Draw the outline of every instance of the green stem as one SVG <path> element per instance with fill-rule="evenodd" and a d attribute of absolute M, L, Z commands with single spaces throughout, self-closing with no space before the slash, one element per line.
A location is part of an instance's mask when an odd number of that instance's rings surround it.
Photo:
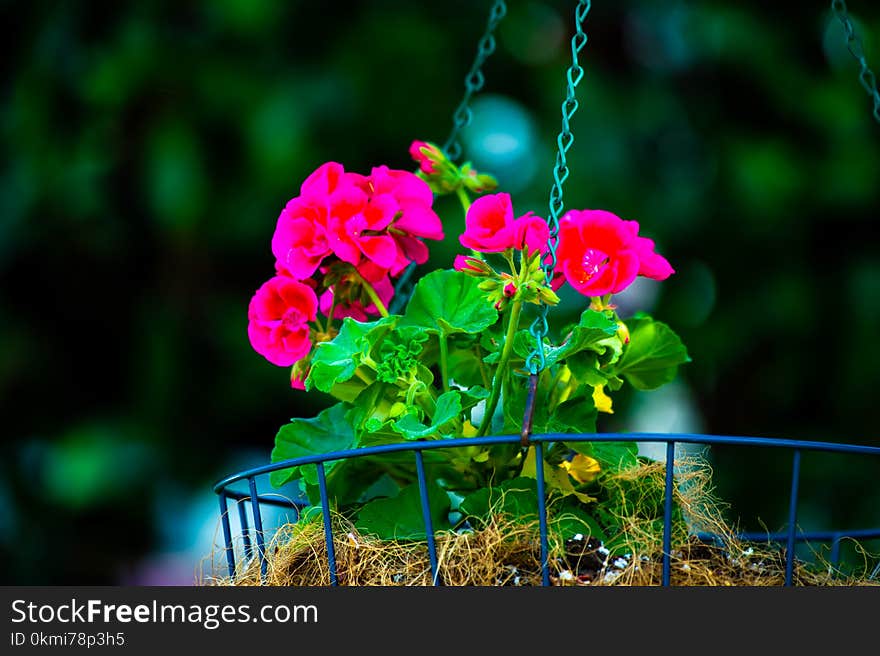
<path fill-rule="evenodd" d="M 356 274 L 360 283 L 372 302 L 376 307 L 382 317 L 389 317 L 389 312 L 378 296 L 375 290 L 371 284 L 363 278 L 360 274 Z"/>
<path fill-rule="evenodd" d="M 456 190 L 456 193 L 462 205 L 464 213 L 466 215 L 471 205 L 471 201 L 467 193 L 467 192 L 463 186 L 459 186 Z"/>
<path fill-rule="evenodd" d="M 514 338 L 518 327 L 520 314 L 523 303 L 520 299 L 512 303 L 503 349 L 497 366 L 490 397 L 486 405 L 486 411 L 478 432 L 478 436 L 484 436 L 488 430 L 499 401 L 502 384 L 508 374 L 507 367 L 513 351 Z"/>
<path fill-rule="evenodd" d="M 510 267 L 512 276 L 518 279 L 520 276 L 513 258 L 513 253 L 512 249 L 506 249 L 502 254 L 505 259 Z"/>
<path fill-rule="evenodd" d="M 447 335 L 442 330 L 439 336 L 440 360 L 440 370 L 444 392 L 450 392 L 448 374 L 448 346 Z"/>
<path fill-rule="evenodd" d="M 483 358 L 482 350 L 478 342 L 475 346 L 476 356 L 478 361 L 481 377 L 485 387 L 488 390 L 491 386 L 491 382 L 489 378 Z"/>

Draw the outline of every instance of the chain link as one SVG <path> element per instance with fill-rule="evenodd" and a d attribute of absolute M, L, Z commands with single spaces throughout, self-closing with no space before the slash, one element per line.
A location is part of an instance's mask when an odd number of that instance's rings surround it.
<path fill-rule="evenodd" d="M 851 54 L 860 64 L 859 82 L 873 100 L 873 117 L 880 124 L 880 96 L 878 92 L 875 75 L 868 66 L 864 53 L 862 42 L 855 30 L 854 26 L 848 14 L 845 0 L 832 0 L 831 5 L 832 10 L 842 24 L 846 37 L 848 50 Z"/>
<path fill-rule="evenodd" d="M 567 71 L 566 96 L 561 106 L 562 124 L 561 130 L 557 138 L 557 149 L 555 166 L 553 170 L 553 184 L 550 191 L 548 223 L 549 227 L 548 254 L 542 266 L 548 284 L 550 284 L 557 262 L 556 252 L 560 218 L 564 210 L 563 193 L 563 185 L 569 176 L 569 171 L 566 155 L 575 140 L 570 127 L 570 122 L 579 105 L 575 95 L 575 89 L 584 76 L 584 69 L 579 65 L 578 56 L 588 40 L 582 25 L 591 7 L 590 0 L 579 0 L 575 12 L 575 25 L 576 31 L 571 41 L 572 64 Z M 542 303 L 538 315 L 531 325 L 530 332 L 534 339 L 535 347 L 526 360 L 527 366 L 531 374 L 535 374 L 544 369 L 545 361 L 543 341 L 549 330 L 547 318 L 549 306 Z"/>
<path fill-rule="evenodd" d="M 450 160 L 454 162 L 461 156 L 462 150 L 458 138 L 460 130 L 470 124 L 472 117 L 472 111 L 469 105 L 470 98 L 476 92 L 480 91 L 484 85 L 486 79 L 481 69 L 486 60 L 495 51 L 496 45 L 494 33 L 498 25 L 507 13 L 507 7 L 504 0 L 496 0 L 490 11 L 485 32 L 478 44 L 477 53 L 471 68 L 465 78 L 465 93 L 461 102 L 453 114 L 453 126 L 443 149 Z"/>

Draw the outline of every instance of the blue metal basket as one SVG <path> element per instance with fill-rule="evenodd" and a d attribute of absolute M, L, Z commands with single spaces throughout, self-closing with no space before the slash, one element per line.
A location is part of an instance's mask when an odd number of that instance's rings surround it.
<path fill-rule="evenodd" d="M 542 585 L 550 585 L 549 557 L 545 484 L 543 474 L 543 443 L 559 441 L 572 442 L 631 441 L 666 444 L 663 537 L 662 586 L 670 586 L 672 517 L 676 444 L 754 447 L 788 450 L 793 454 L 787 527 L 784 532 L 770 534 L 742 533 L 737 536 L 744 540 L 762 540 L 786 545 L 784 586 L 792 586 L 796 544 L 806 542 L 831 543 L 830 564 L 835 570 L 839 562 L 841 541 L 846 538 L 861 540 L 880 538 L 880 527 L 812 532 L 802 532 L 797 527 L 797 518 L 801 456 L 804 451 L 830 452 L 880 458 L 880 447 L 784 439 L 676 433 L 601 433 L 597 434 L 535 434 L 528 439 L 535 446 Z M 257 479 L 274 471 L 309 464 L 316 464 L 324 528 L 327 558 L 331 585 L 338 585 L 330 504 L 327 493 L 324 463 L 384 453 L 411 451 L 415 462 L 433 584 L 440 585 L 440 579 L 423 456 L 425 450 L 521 443 L 521 435 L 505 435 L 403 443 L 339 451 L 287 460 L 243 471 L 221 480 L 213 487 L 219 498 L 220 512 L 229 576 L 235 578 L 236 560 L 229 517 L 228 500 L 236 501 L 242 533 L 245 560 L 259 559 L 261 577 L 265 580 L 268 564 L 261 506 L 278 506 L 293 509 L 298 519 L 304 505 L 281 497 L 258 493 Z M 250 504 L 254 537 L 252 541 L 246 508 Z M 721 537 L 700 532 L 699 538 L 709 541 Z M 234 484 L 247 481 L 248 491 L 236 490 Z"/>

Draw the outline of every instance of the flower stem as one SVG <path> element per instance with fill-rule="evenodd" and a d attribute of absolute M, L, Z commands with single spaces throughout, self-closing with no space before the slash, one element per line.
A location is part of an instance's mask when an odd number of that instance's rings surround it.
<path fill-rule="evenodd" d="M 507 367 L 513 351 L 514 338 L 518 327 L 520 314 L 523 304 L 522 300 L 515 300 L 511 306 L 511 312 L 508 318 L 508 324 L 502 352 L 496 370 L 490 397 L 486 405 L 486 410 L 477 435 L 482 436 L 487 433 L 499 401 L 502 384 L 508 374 Z"/>
<path fill-rule="evenodd" d="M 450 392 L 448 373 L 448 339 L 446 333 L 441 331 L 439 335 L 440 361 L 440 370 L 444 392 Z"/>
<path fill-rule="evenodd" d="M 471 201 L 467 193 L 467 192 L 463 186 L 459 186 L 456 190 L 456 193 L 462 205 L 464 213 L 466 215 L 471 205 Z"/>
<path fill-rule="evenodd" d="M 389 312 L 379 297 L 372 285 L 367 281 L 358 273 L 357 275 L 360 282 L 372 302 L 376 307 L 382 317 L 389 317 Z"/>
<path fill-rule="evenodd" d="M 489 378 L 483 358 L 482 350 L 478 341 L 475 345 L 475 350 L 477 359 L 479 364 L 479 368 L 482 380 L 487 391 L 491 386 L 491 382 Z"/>

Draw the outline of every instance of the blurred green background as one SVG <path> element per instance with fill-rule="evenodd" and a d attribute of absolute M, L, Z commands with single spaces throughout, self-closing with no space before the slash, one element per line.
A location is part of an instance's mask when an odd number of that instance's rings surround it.
<path fill-rule="evenodd" d="M 279 211 L 313 169 L 331 159 L 362 173 L 379 164 L 414 170 L 406 150 L 414 138 L 444 142 L 491 3 L 486 1 L 332 3 L 236 0 L 189 3 L 157 1 L 1 3 L 7 46 L 0 123 L 6 153 L 0 171 L 0 397 L 5 438 L 0 445 L 0 570 L 3 584 L 191 584 L 219 528 L 212 482 L 243 467 L 266 463 L 277 428 L 292 416 L 313 416 L 328 400 L 289 389 L 287 373 L 252 352 L 245 333 L 247 301 L 274 269 L 269 243 Z M 682 430 L 879 444 L 874 412 L 880 375 L 880 130 L 828 2 L 595 2 L 586 22 L 587 43 L 565 199 L 568 208 L 603 208 L 637 221 L 678 271 L 665 283 L 640 282 L 619 299 L 623 310 L 646 309 L 679 331 L 693 358 L 676 384 L 652 394 L 620 394 L 604 430 Z M 464 141 L 465 157 L 498 176 L 518 212 L 546 213 L 574 2 L 511 1 Z M 806 454 L 799 521 L 804 529 L 880 526 L 880 461 Z M 717 449 L 710 454 L 718 493 L 741 528 L 778 530 L 785 521 L 791 456 L 768 451 Z M 880 6 L 867 0 L 848 3 L 873 68 L 880 69 Z M 453 198 L 437 201 L 449 236 L 420 271 L 450 266 L 463 220 Z M 558 317 L 577 311 L 580 300 L 567 297 Z"/>

